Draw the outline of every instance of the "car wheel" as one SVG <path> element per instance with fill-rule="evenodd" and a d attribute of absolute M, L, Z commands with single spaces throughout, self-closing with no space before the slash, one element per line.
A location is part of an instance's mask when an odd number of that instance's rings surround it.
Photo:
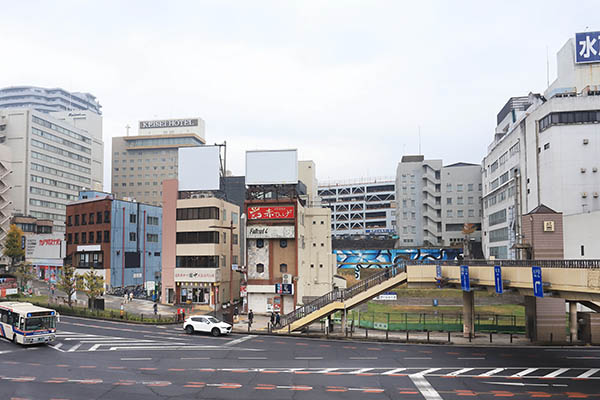
<path fill-rule="evenodd" d="M 191 334 L 190 335 L 194 333 L 194 329 L 193 326 L 189 325 L 187 326 L 186 326 L 185 330 L 187 334 Z"/>
<path fill-rule="evenodd" d="M 216 337 L 220 335 L 220 330 L 217 328 L 213 328 L 211 331 L 212 336 Z"/>

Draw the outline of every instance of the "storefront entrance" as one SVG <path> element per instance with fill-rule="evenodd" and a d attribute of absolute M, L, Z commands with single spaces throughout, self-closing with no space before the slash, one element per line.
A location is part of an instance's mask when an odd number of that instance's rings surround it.
<path fill-rule="evenodd" d="M 177 283 L 176 292 L 176 300 L 178 304 L 190 304 L 207 305 L 211 304 L 211 284 L 207 283 L 188 283 L 183 282 Z"/>

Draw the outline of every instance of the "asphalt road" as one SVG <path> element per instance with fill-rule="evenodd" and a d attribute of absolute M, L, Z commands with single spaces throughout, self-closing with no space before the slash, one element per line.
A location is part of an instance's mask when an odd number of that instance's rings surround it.
<path fill-rule="evenodd" d="M 177 326 L 158 327 L 82 319 L 62 316 L 58 340 L 51 346 L 22 347 L 0 340 L 0 399 L 30 399 L 34 400 L 63 399 L 303 399 L 461 399 L 470 398 L 561 399 L 576 398 L 600 399 L 600 348 L 514 347 L 474 347 L 392 344 L 308 339 L 304 338 L 242 335 L 215 338 L 199 334 L 188 336 Z"/>

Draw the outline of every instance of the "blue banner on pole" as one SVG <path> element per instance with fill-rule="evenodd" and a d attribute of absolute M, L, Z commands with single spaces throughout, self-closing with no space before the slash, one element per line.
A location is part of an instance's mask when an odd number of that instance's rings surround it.
<path fill-rule="evenodd" d="M 533 289 L 534 295 L 534 296 L 539 297 L 544 297 L 543 292 L 542 272 L 541 267 L 537 266 L 532 266 Z"/>
<path fill-rule="evenodd" d="M 464 291 L 470 291 L 469 267 L 466 265 L 464 265 L 460 267 L 461 277 L 461 289 Z"/>
<path fill-rule="evenodd" d="M 495 266 L 494 268 L 495 282 L 495 292 L 499 294 L 503 294 L 503 283 L 502 279 L 501 266 Z"/>

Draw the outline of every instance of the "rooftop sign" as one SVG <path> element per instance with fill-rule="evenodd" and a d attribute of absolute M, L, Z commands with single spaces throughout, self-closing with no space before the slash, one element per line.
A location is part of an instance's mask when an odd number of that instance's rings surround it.
<path fill-rule="evenodd" d="M 600 30 L 595 32 L 588 32 L 576 33 L 575 37 L 576 59 L 576 63 L 585 63 L 600 62 Z"/>
<path fill-rule="evenodd" d="M 194 127 L 198 126 L 198 119 L 170 119 L 166 120 L 139 121 L 139 129 L 167 128 L 188 127 Z"/>

